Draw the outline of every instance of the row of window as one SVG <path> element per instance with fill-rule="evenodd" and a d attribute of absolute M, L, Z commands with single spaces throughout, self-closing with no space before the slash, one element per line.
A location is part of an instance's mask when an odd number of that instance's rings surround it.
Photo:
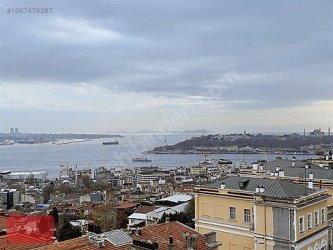
<path fill-rule="evenodd" d="M 246 223 L 250 223 L 251 221 L 251 213 L 250 209 L 244 209 L 244 214 L 243 221 Z M 236 208 L 234 207 L 229 207 L 229 219 L 232 220 L 236 220 L 237 218 Z"/>
<path fill-rule="evenodd" d="M 323 208 L 321 210 L 321 217 L 320 219 L 319 215 L 320 217 L 319 212 L 317 209 L 314 213 L 314 221 L 313 223 L 312 217 L 312 213 L 307 214 L 306 218 L 307 222 L 307 230 L 311 230 L 313 228 L 313 224 L 314 226 L 318 226 L 320 224 L 320 220 L 321 218 L 321 223 L 325 223 L 326 221 L 326 210 L 327 209 Z M 299 217 L 299 232 L 302 233 L 305 231 L 304 227 L 305 225 L 304 220 L 304 216 L 300 216 L 302 217 Z"/>

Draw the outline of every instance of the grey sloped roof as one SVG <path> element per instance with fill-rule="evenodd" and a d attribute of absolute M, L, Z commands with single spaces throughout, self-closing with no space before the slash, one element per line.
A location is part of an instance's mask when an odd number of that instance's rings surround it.
<path fill-rule="evenodd" d="M 293 199 L 298 198 L 304 196 L 305 192 L 305 188 L 292 182 L 288 180 L 265 179 L 259 178 L 246 177 L 234 176 L 230 176 L 218 180 L 210 184 L 206 187 L 213 188 L 220 188 L 223 183 L 226 189 L 244 190 L 247 191 L 255 192 L 256 187 L 264 187 L 265 191 L 264 190 L 263 195 L 268 197 L 288 199 L 288 198 Z M 310 194 L 315 192 L 315 190 L 306 188 L 306 193 Z M 240 183 L 243 183 L 243 187 L 240 187 Z"/>
<path fill-rule="evenodd" d="M 312 173 L 314 179 L 320 179 L 325 180 L 323 179 L 329 180 L 333 180 L 333 169 L 316 168 L 312 168 L 306 169 L 306 177 L 309 178 L 309 174 Z M 285 168 L 284 171 L 285 172 L 285 176 L 296 177 L 305 178 L 305 169 L 303 168 L 295 168 L 291 167 L 293 168 Z"/>
<path fill-rule="evenodd" d="M 132 238 L 126 233 L 121 230 L 112 230 L 114 231 L 107 232 L 103 234 L 106 239 L 107 240 L 112 244 L 117 247 L 120 246 L 126 245 L 128 244 L 132 244 Z"/>
<path fill-rule="evenodd" d="M 298 168 L 304 168 L 306 164 L 307 165 L 312 167 L 313 169 L 318 168 L 320 169 L 321 167 L 315 164 L 306 162 L 304 161 L 288 159 L 275 159 L 275 160 L 268 162 L 264 163 L 263 166 L 263 170 L 267 170 L 274 171 L 276 170 L 276 167 L 278 167 L 281 169 L 289 168 L 293 167 Z M 292 162 L 294 161 L 295 162 L 295 166 L 292 166 Z"/>

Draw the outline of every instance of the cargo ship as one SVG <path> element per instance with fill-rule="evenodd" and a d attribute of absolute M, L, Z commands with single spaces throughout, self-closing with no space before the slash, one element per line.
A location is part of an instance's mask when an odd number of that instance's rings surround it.
<path fill-rule="evenodd" d="M 145 157 L 136 157 L 131 160 L 134 162 L 151 162 L 153 161 L 149 158 Z"/>
<path fill-rule="evenodd" d="M 119 141 L 117 140 L 109 142 L 105 142 L 101 143 L 104 145 L 118 145 L 119 143 Z"/>

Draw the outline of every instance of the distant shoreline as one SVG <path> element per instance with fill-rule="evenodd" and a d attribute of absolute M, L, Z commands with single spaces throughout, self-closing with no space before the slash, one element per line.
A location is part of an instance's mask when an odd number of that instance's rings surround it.
<path fill-rule="evenodd" d="M 261 154 L 280 155 L 314 155 L 314 154 L 310 152 L 298 153 L 286 152 L 288 153 L 282 152 L 268 152 L 270 151 L 264 152 L 222 152 L 224 151 L 216 152 L 163 152 L 151 151 L 147 151 L 143 153 L 150 154 L 170 154 L 181 155 L 179 154 L 188 155 L 203 155 L 207 154 L 207 155 L 226 154 L 234 155 L 237 154 L 249 154 L 247 155 L 256 154 Z"/>

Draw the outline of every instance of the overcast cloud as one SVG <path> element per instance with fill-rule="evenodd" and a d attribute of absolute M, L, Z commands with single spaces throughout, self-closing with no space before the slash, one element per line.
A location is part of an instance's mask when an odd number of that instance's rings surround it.
<path fill-rule="evenodd" d="M 205 128 L 217 131 L 229 131 L 244 128 L 271 131 L 301 131 L 303 127 L 309 128 L 332 126 L 333 120 L 333 1 L 232 1 L 210 0 L 165 1 L 159 0 L 77 1 L 21 1 L 7 0 L 0 3 L 0 114 L 0 130 L 6 131 L 11 127 L 19 127 L 22 131 L 87 132 L 107 132 L 118 130 L 156 129 L 164 120 L 182 108 L 197 106 L 195 115 L 189 116 L 175 129 L 190 129 Z M 52 14 L 8 14 L 7 8 L 42 7 L 52 8 Z M 223 79 L 232 73 L 238 78 L 221 91 L 210 92 L 209 87 L 224 84 Z"/>

